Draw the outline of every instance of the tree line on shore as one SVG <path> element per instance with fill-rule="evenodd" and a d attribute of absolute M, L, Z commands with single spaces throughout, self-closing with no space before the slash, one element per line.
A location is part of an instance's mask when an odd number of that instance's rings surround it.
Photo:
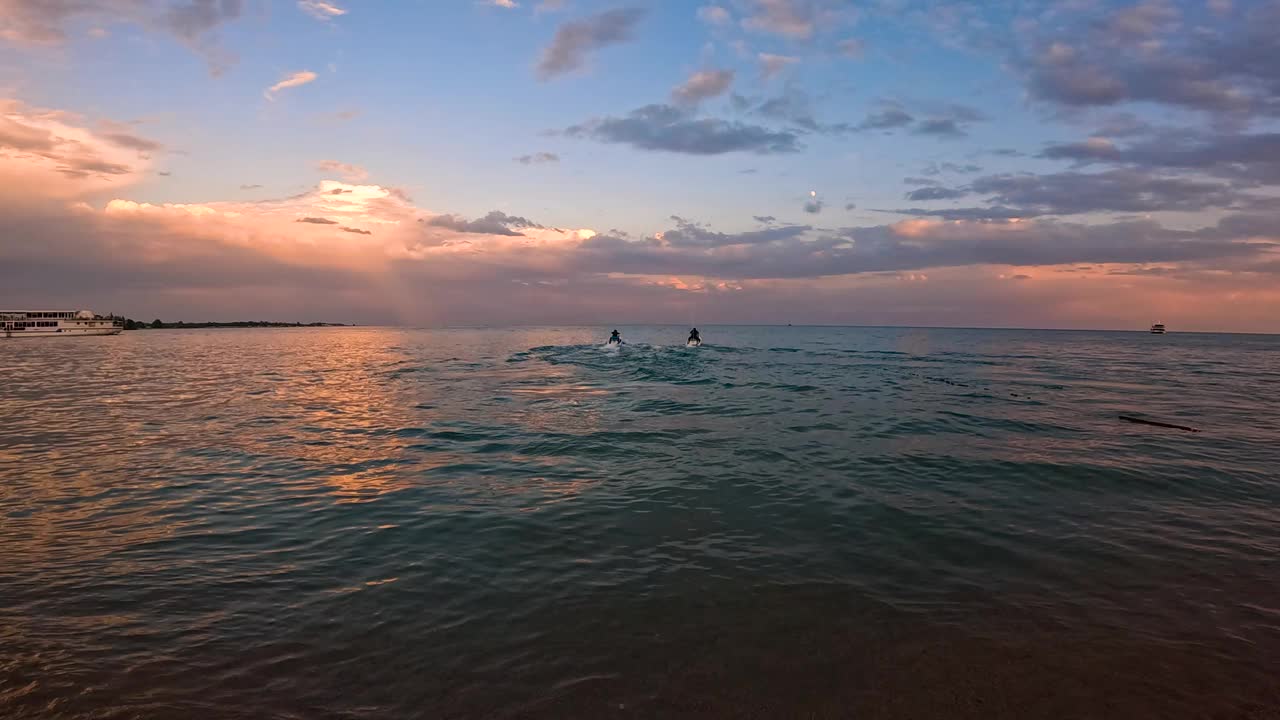
<path fill-rule="evenodd" d="M 139 321 L 124 317 L 123 324 L 125 330 L 162 329 L 234 328 L 271 327 L 323 327 L 344 326 L 340 323 L 328 323 L 318 322 L 306 323 L 296 322 L 292 323 L 282 322 L 257 321 L 213 322 L 200 322 L 190 323 L 181 321 L 173 322 L 164 322 L 157 318 L 150 322 Z"/>

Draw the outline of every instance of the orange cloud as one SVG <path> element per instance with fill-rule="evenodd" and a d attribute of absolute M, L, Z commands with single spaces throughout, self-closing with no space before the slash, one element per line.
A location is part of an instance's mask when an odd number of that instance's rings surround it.
<path fill-rule="evenodd" d="M 15 100 L 0 100 L 0 195 L 75 198 L 123 188 L 135 183 L 147 175 L 150 165 L 150 158 L 141 148 L 159 149 L 159 143 L 120 131 L 118 125 L 109 123 L 102 133 L 83 127 L 76 115 L 59 111 L 31 107 Z"/>
<path fill-rule="evenodd" d="M 305 70 L 292 73 L 286 76 L 276 83 L 264 91 L 264 97 L 268 100 L 274 100 L 277 92 L 281 90 L 298 87 L 312 82 L 316 80 L 318 76 L 315 72 Z"/>

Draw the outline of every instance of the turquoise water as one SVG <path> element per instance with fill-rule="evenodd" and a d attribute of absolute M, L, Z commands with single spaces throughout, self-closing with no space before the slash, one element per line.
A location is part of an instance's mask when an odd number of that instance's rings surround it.
<path fill-rule="evenodd" d="M 627 346 L 607 350 L 601 328 L 424 331 L 368 328 L 142 331 L 115 337 L 0 342 L 0 716 L 7 718 L 772 717 L 1273 717 L 1280 704 L 1280 336 L 965 330 L 704 327 L 702 348 L 682 347 L 687 328 L 622 328 Z M 1126 413 L 1200 428 L 1198 434 L 1119 422 Z"/>

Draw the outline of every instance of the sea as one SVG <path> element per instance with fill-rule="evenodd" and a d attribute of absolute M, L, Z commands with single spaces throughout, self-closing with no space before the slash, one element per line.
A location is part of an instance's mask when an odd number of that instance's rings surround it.
<path fill-rule="evenodd" d="M 626 344 L 607 348 L 608 327 L 458 329 L 338 328 L 143 330 L 110 337 L 0 341 L 0 718 L 16 719 L 737 718 L 1280 718 L 1280 336 L 962 329 L 703 326 L 703 347 L 684 347 L 688 327 L 619 327 Z M 1191 429 L 1126 422 L 1122 415 Z"/>

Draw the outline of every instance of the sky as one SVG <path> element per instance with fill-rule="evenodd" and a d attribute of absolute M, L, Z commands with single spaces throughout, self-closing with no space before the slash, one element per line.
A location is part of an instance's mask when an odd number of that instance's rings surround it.
<path fill-rule="evenodd" d="M 143 319 L 320 321 L 432 326 L 562 324 L 818 324 L 1142 329 L 1158 321 L 1175 330 L 1280 332 L 1280 28 L 1280 0 L 721 0 L 717 2 L 554 0 L 0 0 L 0 307 L 89 309 Z"/>

